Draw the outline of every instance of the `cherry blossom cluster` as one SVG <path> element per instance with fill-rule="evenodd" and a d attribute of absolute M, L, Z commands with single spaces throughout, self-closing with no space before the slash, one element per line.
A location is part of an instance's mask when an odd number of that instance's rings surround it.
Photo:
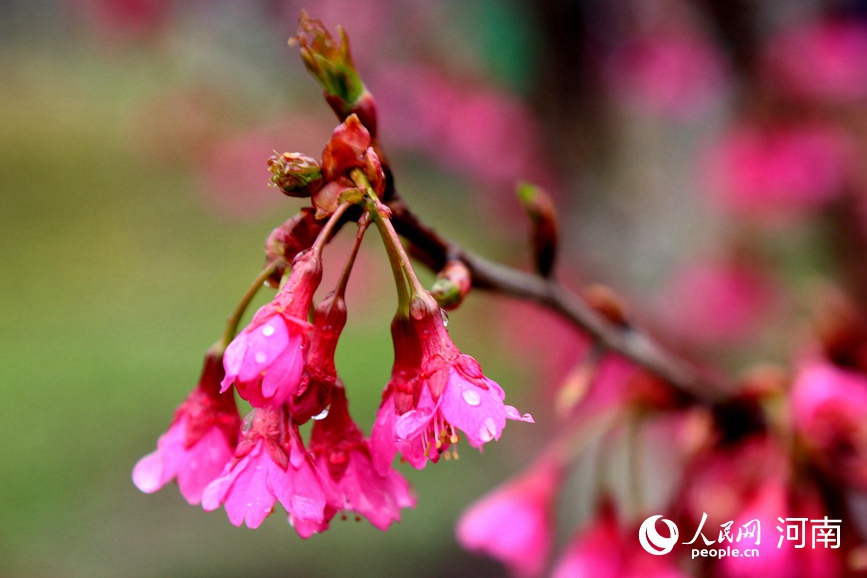
<path fill-rule="evenodd" d="M 157 450 L 141 459 L 134 468 L 133 481 L 143 492 L 154 492 L 175 479 L 185 500 L 209 511 L 224 507 L 232 524 L 256 528 L 281 504 L 293 529 L 304 539 L 326 529 L 337 514 L 355 513 L 383 531 L 400 518 L 401 509 L 414 506 L 416 499 L 407 481 L 392 466 L 395 456 L 419 470 L 443 457 L 457 457 L 457 446 L 462 437 L 475 449 L 500 438 L 507 420 L 534 421 L 506 403 L 503 388 L 484 375 L 478 363 L 455 346 L 446 330 L 441 306 L 419 281 L 391 221 L 391 211 L 382 201 L 387 177 L 375 137 L 375 110 L 372 98 L 356 75 L 345 33 L 336 41 L 318 22 L 303 16 L 297 38 L 305 64 L 326 89 L 326 99 L 341 120 L 318 160 L 298 153 L 276 154 L 267 160 L 272 185 L 290 197 L 310 198 L 310 205 L 275 229 L 266 240 L 266 265 L 231 317 L 223 337 L 208 351 L 199 384 L 177 410 L 168 431 L 157 441 Z M 381 236 L 390 261 L 398 297 L 398 310 L 391 324 L 395 362 L 370 436 L 366 436 L 348 413 L 347 389 L 338 376 L 334 354 L 347 318 L 345 294 L 360 243 L 372 222 Z M 314 297 L 323 277 L 323 254 L 328 241 L 348 223 L 357 222 L 355 242 L 335 288 L 316 304 Z M 442 273 L 435 290 L 447 306 L 455 306 L 470 288 L 467 271 L 454 264 Z M 262 284 L 278 288 L 275 297 L 257 311 L 247 325 L 237 332 L 241 316 Z M 252 405 L 252 411 L 242 424 L 234 395 Z M 312 420 L 309 438 L 305 440 L 299 427 Z"/>
<path fill-rule="evenodd" d="M 473 286 L 536 301 L 584 331 L 579 352 L 553 401 L 557 431 L 525 469 L 470 507 L 457 524 L 457 539 L 466 549 L 494 557 L 516 576 L 678 577 L 682 576 L 824 578 L 854 575 L 867 569 L 867 333 L 867 317 L 854 302 L 838 296 L 824 308 L 788 367 L 758 365 L 731 384 L 667 351 L 636 324 L 624 302 L 607 287 L 591 286 L 580 297 L 567 290 L 554 276 L 559 224 L 553 204 L 542 188 L 522 183 L 517 195 L 532 224 L 533 274 L 476 258 L 419 221 L 397 195 L 387 156 L 377 135 L 377 105 L 356 71 L 345 33 L 332 37 L 320 22 L 303 14 L 295 43 L 339 122 L 319 159 L 287 151 L 266 159 L 272 187 L 291 197 L 311 202 L 271 232 L 265 243 L 265 266 L 232 314 L 220 340 L 208 350 L 199 384 L 181 405 L 155 451 L 138 461 L 132 479 L 143 492 L 153 492 L 176 480 L 184 499 L 209 511 L 224 507 L 232 524 L 256 528 L 281 504 L 296 533 L 305 538 L 325 530 L 336 516 L 362 516 L 385 531 L 417 499 L 394 465 L 396 457 L 420 471 L 430 462 L 455 458 L 460 440 L 478 449 L 502 436 L 507 420 L 534 422 L 505 401 L 505 392 L 449 337 L 443 310 L 457 308 Z M 867 27 L 835 20 L 779 33 L 756 58 L 757 111 L 744 110 L 708 154 L 710 205 L 765 232 L 844 207 L 864 225 L 863 173 L 855 162 L 858 135 L 844 121 L 867 102 Z M 339 377 L 334 354 L 347 320 L 346 289 L 363 236 L 373 227 L 382 239 L 399 301 L 391 326 L 394 363 L 369 435 L 348 413 L 348 389 Z M 691 353 L 745 340 L 746 331 L 781 302 L 769 271 L 756 267 L 743 239 L 720 264 L 693 269 L 669 296 L 659 331 Z M 649 37 L 613 51 L 606 76 L 613 92 L 633 107 L 650 99 L 656 113 L 696 112 L 730 72 L 709 44 L 688 33 L 666 44 Z M 842 538 L 831 548 L 789 547 L 786 520 L 839 520 Z M 355 241 L 334 289 L 318 302 L 315 296 L 323 277 L 323 256 L 332 237 L 355 225 Z M 595 448 L 589 514 L 577 524 L 565 502 L 571 477 L 587 463 L 587 447 Z M 684 533 L 669 556 L 643 549 L 637 534 L 657 513 Z M 730 545 L 743 536 L 754 541 L 757 558 L 688 559 L 689 546 Z M 240 321 L 255 294 L 266 284 L 277 292 L 239 332 Z M 408 251 L 438 273 L 430 292 L 419 282 Z M 444 147 L 466 158 L 450 131 L 442 128 Z M 432 131 L 447 115 L 423 105 Z M 575 527 L 569 541 L 557 539 L 557 525 Z M 242 423 L 236 396 L 253 408 Z M 539 333 L 546 349 L 560 337 L 555 333 Z M 613 474 L 618 456 L 625 457 L 626 475 Z M 867 269 L 862 268 L 861 290 L 867 296 Z M 853 236 L 866 248 L 867 238 L 858 228 Z M 468 149 L 484 136 L 466 135 Z"/>

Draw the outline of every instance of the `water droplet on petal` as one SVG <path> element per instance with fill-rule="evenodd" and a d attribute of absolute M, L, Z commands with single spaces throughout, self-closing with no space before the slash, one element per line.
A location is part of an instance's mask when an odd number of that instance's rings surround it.
<path fill-rule="evenodd" d="M 275 330 L 274 326 L 270 324 L 267 324 L 263 326 L 262 330 L 262 334 L 267 337 L 268 337 L 274 334 Z"/>
<path fill-rule="evenodd" d="M 508 418 L 514 419 L 518 419 L 520 418 L 520 414 L 518 410 L 514 407 L 512 406 L 506 406 L 505 409 L 506 414 Z"/>
<path fill-rule="evenodd" d="M 313 416 L 312 419 L 318 421 L 323 419 L 327 417 L 329 413 L 329 409 L 327 406 L 326 408 L 322 410 L 319 414 Z"/>
<path fill-rule="evenodd" d="M 267 356 L 265 352 L 260 351 L 255 354 L 254 359 L 256 363 L 263 364 L 267 361 Z"/>
<path fill-rule="evenodd" d="M 325 325 L 322 329 L 322 336 L 327 339 L 331 338 L 333 336 L 334 332 L 333 327 L 330 325 Z"/>
<path fill-rule="evenodd" d="M 481 399 L 479 393 L 471 389 L 463 390 L 462 397 L 466 403 L 472 406 L 477 406 L 481 404 Z"/>
<path fill-rule="evenodd" d="M 441 307 L 440 311 L 442 320 L 444 327 L 447 327 L 449 323 L 449 318 L 447 312 L 443 309 Z"/>
<path fill-rule="evenodd" d="M 246 432 L 250 430 L 256 414 L 256 410 L 254 409 L 247 414 L 242 423 L 242 432 Z"/>
<path fill-rule="evenodd" d="M 494 439 L 496 432 L 496 424 L 492 417 L 487 417 L 483 422 L 480 429 L 479 436 L 484 443 L 489 442 Z"/>
<path fill-rule="evenodd" d="M 248 502 L 246 506 L 248 508 L 252 507 L 252 502 Z"/>

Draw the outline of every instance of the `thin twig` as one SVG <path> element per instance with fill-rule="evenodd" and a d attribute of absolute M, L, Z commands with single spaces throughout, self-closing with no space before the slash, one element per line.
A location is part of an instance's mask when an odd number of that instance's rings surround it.
<path fill-rule="evenodd" d="M 590 307 L 578 296 L 553 279 L 548 279 L 494 262 L 465 250 L 457 244 L 443 237 L 413 214 L 399 196 L 393 195 L 388 204 L 393 214 L 392 220 L 396 231 L 412 243 L 412 254 L 432 270 L 439 271 L 448 259 L 457 258 L 464 262 L 471 272 L 474 287 L 537 303 L 551 310 L 594 338 L 599 344 L 645 368 L 689 395 L 704 402 L 715 402 L 728 398 L 729 391 L 727 387 L 701 374 L 692 366 L 667 350 L 638 327 L 615 325 Z"/>

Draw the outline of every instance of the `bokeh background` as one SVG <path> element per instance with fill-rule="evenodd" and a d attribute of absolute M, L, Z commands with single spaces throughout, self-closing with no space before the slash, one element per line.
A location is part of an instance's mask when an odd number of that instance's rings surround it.
<path fill-rule="evenodd" d="M 418 491 L 418 506 L 385 534 L 360 521 L 335 522 L 327 533 L 302 542 L 277 514 L 255 531 L 230 526 L 222 510 L 210 513 L 188 506 L 172 486 L 150 496 L 137 491 L 129 477 L 136 460 L 149 451 L 198 377 L 202 357 L 262 262 L 265 235 L 301 206 L 267 187 L 266 159 L 273 151 L 300 151 L 317 157 L 336 123 L 288 40 L 301 10 L 349 32 L 359 72 L 377 99 L 382 134 L 402 196 L 439 231 L 485 255 L 528 267 L 527 225 L 513 194 L 516 181 L 526 178 L 547 187 L 561 211 L 563 276 L 571 285 L 604 281 L 626 296 L 636 314 L 673 348 L 733 373 L 758 360 L 789 361 L 812 303 L 833 284 L 861 297 L 867 294 L 865 260 L 848 258 L 866 247 L 867 3 L 854 1 L 588 0 L 341 1 L 3 0 L 0 4 L 0 392 L 2 399 L 0 481 L 0 576 L 267 576 L 502 575 L 499 565 L 464 552 L 455 543 L 453 524 L 465 507 L 527 462 L 556 427 L 555 392 L 585 345 L 561 323 L 531 307 L 476 293 L 451 318 L 450 330 L 459 347 L 475 356 L 521 410 L 535 414 L 538 425 L 511 424 L 499 443 L 419 472 L 401 469 Z M 350 285 L 350 319 L 337 355 L 356 421 L 369 428 L 392 362 L 388 325 L 396 301 L 380 242 L 370 234 Z M 579 473 L 559 507 L 565 533 L 586 509 Z M 339 264 L 349 239 L 338 239 L 325 254 Z"/>

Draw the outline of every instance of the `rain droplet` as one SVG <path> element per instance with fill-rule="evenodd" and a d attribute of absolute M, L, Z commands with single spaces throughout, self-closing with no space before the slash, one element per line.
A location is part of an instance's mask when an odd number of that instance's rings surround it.
<path fill-rule="evenodd" d="M 242 432 L 246 432 L 250 430 L 256 414 L 256 410 L 254 409 L 247 414 L 242 423 Z"/>
<path fill-rule="evenodd" d="M 441 307 L 440 311 L 442 320 L 444 327 L 447 327 L 449 323 L 449 318 L 447 312 L 443 309 Z"/>
<path fill-rule="evenodd" d="M 518 419 L 520 418 L 520 414 L 519 412 L 515 407 L 511 406 L 506 406 L 505 409 L 507 417 L 508 417 L 512 419 Z"/>
<path fill-rule="evenodd" d="M 325 325 L 322 329 L 322 336 L 327 339 L 331 338 L 333 336 L 334 332 L 333 327 L 330 325 Z"/>
<path fill-rule="evenodd" d="M 466 403 L 472 406 L 476 406 L 480 405 L 481 401 L 480 395 L 476 391 L 467 389 L 463 391 L 462 396 Z"/>
<path fill-rule="evenodd" d="M 274 326 L 269 324 L 267 324 L 263 326 L 262 330 L 262 334 L 267 337 L 268 337 L 274 334 L 275 330 Z"/>
<path fill-rule="evenodd" d="M 329 413 L 329 409 L 327 406 L 326 408 L 322 410 L 319 414 L 313 416 L 312 419 L 318 421 L 323 419 L 327 417 Z"/>
<path fill-rule="evenodd" d="M 480 428 L 479 436 L 483 442 L 489 442 L 494 439 L 496 432 L 496 424 L 492 417 L 487 417 L 483 422 Z"/>
<path fill-rule="evenodd" d="M 410 305 L 410 313 L 413 318 L 417 320 L 422 320 L 429 311 L 425 302 L 423 299 L 417 296 L 412 299 Z"/>
<path fill-rule="evenodd" d="M 255 354 L 254 358 L 255 362 L 261 364 L 265 363 L 267 359 L 267 354 L 266 356 L 265 352 L 260 351 Z"/>

